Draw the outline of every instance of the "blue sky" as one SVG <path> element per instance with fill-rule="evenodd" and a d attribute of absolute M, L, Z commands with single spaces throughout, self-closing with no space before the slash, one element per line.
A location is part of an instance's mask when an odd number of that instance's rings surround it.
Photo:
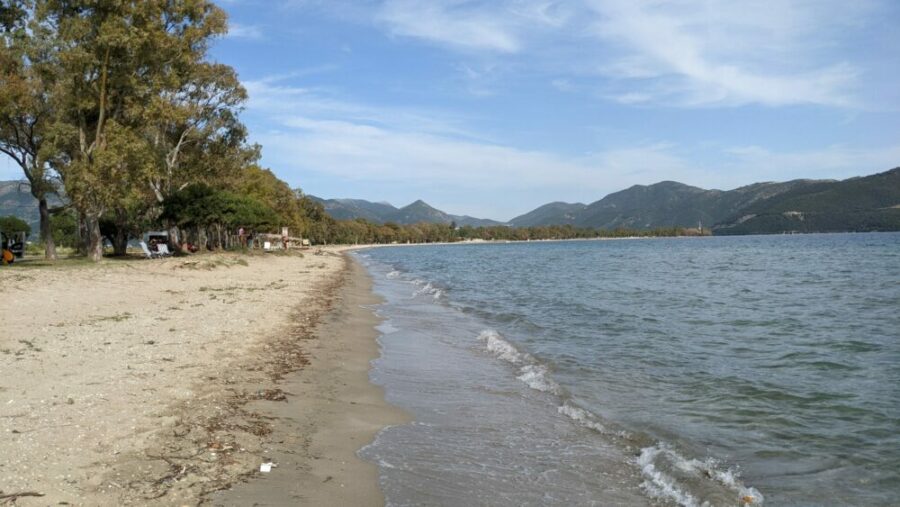
<path fill-rule="evenodd" d="M 251 97 L 242 117 L 263 150 L 263 163 L 288 183 L 320 197 L 352 197 L 403 205 L 420 198 L 445 211 L 504 220 L 551 201 L 590 202 L 631 185 L 674 180 L 706 188 L 729 189 L 752 182 L 801 178 L 842 178 L 879 172 L 900 165 L 900 3 L 893 0 L 761 0 L 757 1 L 521 0 L 288 0 L 230 0 L 219 3 L 229 13 L 231 32 L 214 46 L 213 57 L 236 68 Z M 15 168 L 0 163 L 0 171 L 13 173 Z"/>

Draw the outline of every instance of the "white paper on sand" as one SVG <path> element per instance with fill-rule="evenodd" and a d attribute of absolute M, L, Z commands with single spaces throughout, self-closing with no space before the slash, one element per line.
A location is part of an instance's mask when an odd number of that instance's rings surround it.
<path fill-rule="evenodd" d="M 260 472 L 264 472 L 265 473 L 271 472 L 272 468 L 277 466 L 278 465 L 272 462 L 268 462 L 266 463 L 262 463 L 260 466 Z"/>

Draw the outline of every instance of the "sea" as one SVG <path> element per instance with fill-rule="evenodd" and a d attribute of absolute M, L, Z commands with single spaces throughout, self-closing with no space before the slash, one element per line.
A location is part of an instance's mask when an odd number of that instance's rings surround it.
<path fill-rule="evenodd" d="M 384 388 L 387 401 L 408 411 L 412 422 L 384 429 L 359 455 L 378 465 L 387 505 L 586 505 L 731 506 L 735 505 L 874 506 L 900 505 L 900 233 L 867 233 L 498 243 L 373 248 L 355 253 L 374 279 L 374 290 L 384 301 L 373 308 L 383 320 L 379 328 L 381 356 L 372 362 L 371 380 Z"/>

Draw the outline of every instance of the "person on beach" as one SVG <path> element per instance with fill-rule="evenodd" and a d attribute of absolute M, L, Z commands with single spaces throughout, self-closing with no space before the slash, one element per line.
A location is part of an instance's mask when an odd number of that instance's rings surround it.
<path fill-rule="evenodd" d="M 238 230 L 238 232 L 240 243 L 242 248 L 246 248 L 247 244 L 247 242 L 245 233 L 245 229 L 241 226 Z"/>
<path fill-rule="evenodd" d="M 9 248 L 4 247 L 2 250 L 2 264 L 7 265 L 12 264 L 15 260 L 15 256 Z"/>

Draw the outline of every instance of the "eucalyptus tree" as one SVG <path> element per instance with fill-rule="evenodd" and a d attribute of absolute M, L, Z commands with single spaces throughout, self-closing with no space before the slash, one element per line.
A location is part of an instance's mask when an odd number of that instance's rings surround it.
<path fill-rule="evenodd" d="M 246 145 L 247 131 L 237 117 L 247 96 L 232 67 L 207 61 L 210 42 L 227 31 L 226 18 L 222 11 L 206 1 L 182 1 L 178 8 L 163 12 L 168 33 L 175 37 L 167 37 L 157 56 L 163 60 L 170 70 L 158 84 L 158 93 L 153 96 L 145 112 L 145 134 L 155 154 L 158 163 L 147 181 L 157 202 L 161 204 L 170 196 L 193 183 L 207 183 L 220 184 L 231 179 L 258 158 L 258 147 Z M 177 240 L 175 225 L 169 222 L 171 240 Z"/>
<path fill-rule="evenodd" d="M 237 121 L 235 108 L 245 96 L 231 70 L 204 62 L 210 40 L 226 30 L 225 13 L 207 0 L 37 0 L 34 11 L 39 25 L 54 33 L 62 85 L 55 93 L 56 120 L 50 130 L 48 156 L 63 175 L 67 194 L 85 221 L 88 232 L 90 257 L 96 260 L 103 255 L 99 221 L 106 212 L 125 218 L 125 211 L 136 202 L 161 202 L 172 189 L 198 179 L 192 172 L 211 154 L 223 153 L 226 157 L 237 158 L 229 145 L 243 147 L 243 128 Z M 188 166 L 182 161 L 190 157 L 199 162 Z M 192 149 L 198 152 L 191 157 L 185 155 Z"/>
<path fill-rule="evenodd" d="M 14 0 L 0 2 L 0 91 L 0 151 L 12 159 L 22 169 L 33 197 L 37 200 L 40 220 L 40 237 L 45 249 L 45 258 L 53 260 L 57 258 L 50 220 L 51 214 L 64 210 L 65 206 L 50 208 L 49 197 L 57 193 L 61 185 L 59 175 L 42 155 L 42 149 L 49 126 L 53 123 L 54 111 L 52 99 L 57 67 L 51 48 L 53 44 L 52 33 L 35 23 L 31 14 L 35 5 L 30 1 Z"/>

